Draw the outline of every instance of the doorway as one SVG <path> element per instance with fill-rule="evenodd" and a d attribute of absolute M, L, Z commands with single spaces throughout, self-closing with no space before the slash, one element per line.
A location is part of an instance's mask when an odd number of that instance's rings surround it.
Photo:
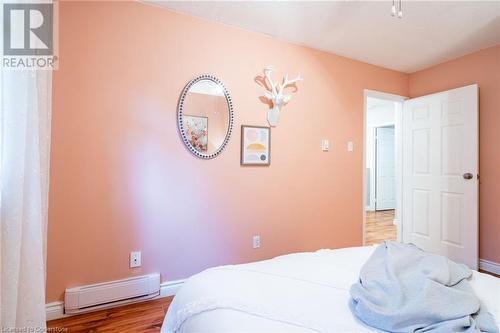
<path fill-rule="evenodd" d="M 400 193 L 402 184 L 399 184 L 401 171 L 400 155 L 398 142 L 401 136 L 401 117 L 402 103 L 405 97 L 372 91 L 365 91 L 365 119 L 364 142 L 364 167 L 365 172 L 364 191 L 364 237 L 365 245 L 372 245 L 381 243 L 385 240 L 401 240 L 398 230 L 399 218 Z"/>
<path fill-rule="evenodd" d="M 478 85 L 472 85 L 410 99 L 400 96 L 373 91 L 365 90 L 364 164 L 363 187 L 364 245 L 370 245 L 393 239 L 406 243 L 412 243 L 425 250 L 465 264 L 476 270 L 478 266 L 478 135 Z M 381 164 L 380 159 L 391 154 L 391 143 L 383 143 L 378 148 L 380 154 L 376 154 L 377 144 L 375 137 L 381 134 L 384 142 L 392 140 L 391 126 L 394 126 L 394 171 L 391 163 L 386 160 Z M 393 170 L 395 179 L 395 210 L 391 199 L 392 176 Z M 391 168 L 389 173 L 382 168 Z"/>

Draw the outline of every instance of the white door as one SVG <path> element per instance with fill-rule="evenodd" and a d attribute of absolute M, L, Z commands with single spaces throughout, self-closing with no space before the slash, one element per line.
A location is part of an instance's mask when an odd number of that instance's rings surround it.
<path fill-rule="evenodd" d="M 467 264 L 471 269 L 477 269 L 478 265 L 478 91 L 477 84 L 404 101 L 403 114 L 403 208 L 402 216 L 403 242 L 415 244 L 425 250 L 446 256 L 455 261 Z"/>
<path fill-rule="evenodd" d="M 393 126 L 391 127 L 377 127 L 375 135 L 376 141 L 376 166 L 375 170 L 376 174 L 376 180 L 375 184 L 376 194 L 376 210 L 384 210 L 395 209 L 396 205 L 395 190 L 396 190 L 395 175 L 395 131 Z"/>

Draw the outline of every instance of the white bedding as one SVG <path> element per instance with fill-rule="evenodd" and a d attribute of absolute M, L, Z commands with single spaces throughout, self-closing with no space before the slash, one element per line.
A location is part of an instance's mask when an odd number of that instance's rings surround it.
<path fill-rule="evenodd" d="M 376 331 L 358 321 L 352 314 L 349 307 L 350 301 L 349 288 L 357 279 L 361 267 L 373 251 L 374 247 L 357 247 L 334 250 L 321 250 L 316 252 L 291 254 L 264 261 L 240 265 L 223 266 L 209 269 L 190 278 L 179 291 L 170 306 L 162 327 L 163 333 L 215 332 L 219 333 L 240 332 L 371 332 Z M 470 283 L 478 296 L 494 316 L 500 327 L 500 279 L 474 271 Z"/>

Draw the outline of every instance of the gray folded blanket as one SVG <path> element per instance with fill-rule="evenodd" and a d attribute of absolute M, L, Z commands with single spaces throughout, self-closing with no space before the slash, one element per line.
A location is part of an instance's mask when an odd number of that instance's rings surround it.
<path fill-rule="evenodd" d="M 474 293 L 467 280 L 472 275 L 472 271 L 465 265 L 456 263 L 444 257 L 428 253 L 413 245 L 403 244 L 396 242 L 386 241 L 377 248 L 361 270 L 359 282 L 352 286 L 350 292 L 353 300 L 351 308 L 354 314 L 362 321 L 372 327 L 389 332 L 499 332 L 492 315 L 488 312 Z"/>

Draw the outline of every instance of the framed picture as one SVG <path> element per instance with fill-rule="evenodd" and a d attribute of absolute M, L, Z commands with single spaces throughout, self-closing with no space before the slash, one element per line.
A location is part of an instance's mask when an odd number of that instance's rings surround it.
<path fill-rule="evenodd" d="M 270 127 L 241 125 L 241 165 L 270 165 L 270 134 Z"/>
<path fill-rule="evenodd" d="M 207 117 L 187 115 L 182 116 L 183 121 L 183 125 L 186 137 L 190 144 L 193 148 L 200 152 L 206 153 L 208 150 L 208 119 Z"/>

